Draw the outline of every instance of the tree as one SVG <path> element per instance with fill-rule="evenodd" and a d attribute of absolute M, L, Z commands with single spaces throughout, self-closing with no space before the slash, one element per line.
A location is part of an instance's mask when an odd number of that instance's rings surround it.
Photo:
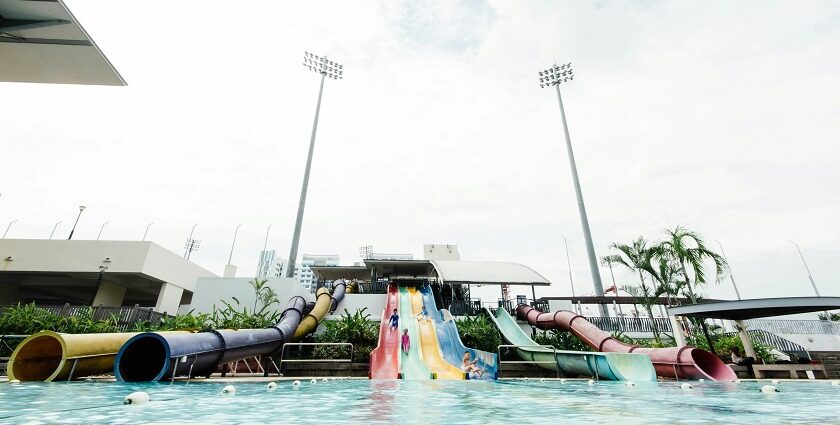
<path fill-rule="evenodd" d="M 643 305 L 651 320 L 655 340 L 659 343 L 660 339 L 659 332 L 653 317 L 652 307 L 658 300 L 660 296 L 667 292 L 660 285 L 656 285 L 654 278 L 652 282 L 653 286 L 648 285 L 644 275 L 656 276 L 656 272 L 651 264 L 658 252 L 655 247 L 649 247 L 646 239 L 642 235 L 630 245 L 613 243 L 610 247 L 620 253 L 602 258 L 603 262 L 621 265 L 637 273 L 640 280 L 640 287 L 626 286 L 621 288 L 632 295 L 638 303 Z"/>
<path fill-rule="evenodd" d="M 686 295 L 693 303 L 697 303 L 698 297 L 694 290 L 707 283 L 705 267 L 706 263 L 710 261 L 714 264 L 716 281 L 718 281 L 724 277 L 728 267 L 724 258 L 707 248 L 701 235 L 678 225 L 674 230 L 666 229 L 666 240 L 660 243 L 657 247 L 658 254 L 675 265 L 684 279 Z M 701 319 L 700 324 L 710 348 L 714 347 L 705 321 Z M 692 275 L 694 280 L 692 288 Z"/>

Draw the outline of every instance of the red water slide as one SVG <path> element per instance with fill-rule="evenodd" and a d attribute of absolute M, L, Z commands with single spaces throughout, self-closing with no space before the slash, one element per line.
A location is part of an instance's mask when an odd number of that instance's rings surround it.
<path fill-rule="evenodd" d="M 391 328 L 389 320 L 394 309 L 398 309 L 399 305 L 399 299 L 397 287 L 394 285 L 390 285 L 388 290 L 387 299 L 380 325 L 380 332 L 378 342 L 378 346 L 371 352 L 369 377 L 372 379 L 394 379 L 398 378 L 399 370 L 399 347 L 400 333 L 399 328 L 395 329 Z"/>
<path fill-rule="evenodd" d="M 558 329 L 571 332 L 582 340 L 588 345 L 599 352 L 629 352 L 643 354 L 649 356 L 658 376 L 685 379 L 707 379 L 724 381 L 737 379 L 735 372 L 715 356 L 707 351 L 693 347 L 644 348 L 623 343 L 597 327 L 583 317 L 571 311 L 557 311 L 553 313 L 543 313 L 526 305 L 518 305 L 517 310 L 517 317 L 540 329 Z"/>

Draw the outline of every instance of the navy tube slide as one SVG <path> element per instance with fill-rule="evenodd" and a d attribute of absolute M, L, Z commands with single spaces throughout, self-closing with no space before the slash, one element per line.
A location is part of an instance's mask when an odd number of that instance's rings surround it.
<path fill-rule="evenodd" d="M 277 324 L 265 329 L 220 330 L 186 334 L 161 334 L 150 332 L 138 334 L 126 342 L 118 352 L 115 360 L 114 371 L 117 380 L 130 382 L 167 380 L 174 376 L 209 376 L 221 364 L 259 355 L 270 355 L 278 352 L 283 343 L 293 336 L 300 322 L 306 302 L 301 296 L 295 296 L 289 300 L 288 306 Z M 336 301 L 336 305 L 342 300 L 344 292 L 344 282 L 335 286 L 334 293 L 340 292 L 340 296 Z"/>

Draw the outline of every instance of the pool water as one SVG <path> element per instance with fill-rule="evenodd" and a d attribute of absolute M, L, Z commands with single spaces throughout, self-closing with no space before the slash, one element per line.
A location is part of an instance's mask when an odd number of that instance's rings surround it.
<path fill-rule="evenodd" d="M 290 381 L 279 381 L 276 391 L 267 391 L 265 383 L 235 383 L 235 396 L 222 396 L 222 389 L 229 383 L 211 382 L 177 382 L 173 385 L 144 383 L 140 384 L 101 382 L 0 384 L 0 423 L 53 424 L 126 423 L 211 424 L 330 423 L 445 423 L 449 424 L 522 423 L 612 423 L 631 424 L 654 423 L 730 423 L 735 424 L 804 423 L 840 423 L 840 388 L 824 381 L 778 383 L 781 393 L 765 394 L 759 389 L 768 382 L 719 383 L 693 382 L 694 389 L 682 390 L 677 382 L 639 383 L 631 388 L 620 382 L 601 382 L 591 386 L 585 381 L 539 381 L 534 379 L 496 382 L 440 381 L 382 381 L 354 380 L 311 383 L 305 379 L 297 390 Z M 147 391 L 153 401 L 144 405 L 122 405 L 123 397 L 134 391 Z"/>

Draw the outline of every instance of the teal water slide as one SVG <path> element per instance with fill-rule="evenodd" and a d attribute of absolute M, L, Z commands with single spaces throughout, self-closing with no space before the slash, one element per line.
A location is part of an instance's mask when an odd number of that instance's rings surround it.
<path fill-rule="evenodd" d="M 490 317 L 501 332 L 503 337 L 509 344 L 521 346 L 532 346 L 516 348 L 517 353 L 523 360 L 538 361 L 537 365 L 543 368 L 559 372 L 565 377 L 588 376 L 597 379 L 640 382 L 647 381 L 656 381 L 656 373 L 649 357 L 642 354 L 585 352 L 558 350 L 554 351 L 549 348 L 533 346 L 537 345 L 522 329 L 504 308 L 498 308 L 495 314 L 487 310 Z"/>
<path fill-rule="evenodd" d="M 400 350 L 402 379 L 422 380 L 431 379 L 432 375 L 431 371 L 427 368 L 422 359 L 420 349 L 420 340 L 417 321 L 415 319 L 417 313 L 413 312 L 412 306 L 412 302 L 406 287 L 399 287 L 399 313 L 401 318 L 400 323 L 403 329 L 408 329 L 410 341 L 410 348 L 407 353 Z"/>

